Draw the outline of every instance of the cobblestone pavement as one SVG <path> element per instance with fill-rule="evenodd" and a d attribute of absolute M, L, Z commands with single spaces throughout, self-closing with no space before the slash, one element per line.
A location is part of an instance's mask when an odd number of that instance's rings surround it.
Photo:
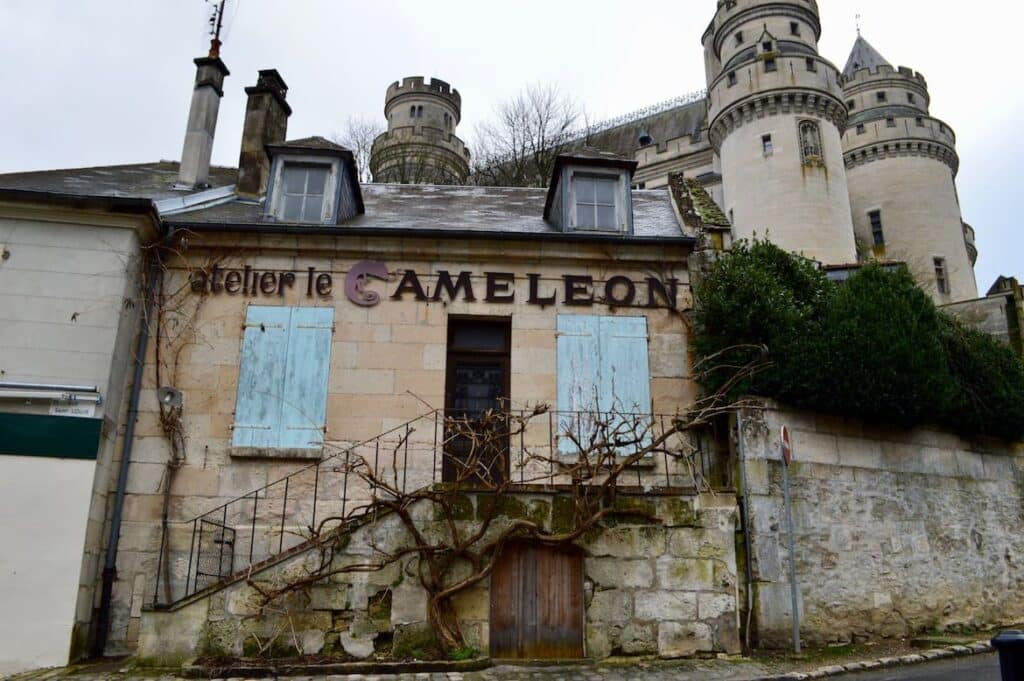
<path fill-rule="evenodd" d="M 280 677 L 281 681 L 632 681 L 636 679 L 647 681 L 749 681 L 763 677 L 766 672 L 762 666 L 745 661 L 729 661 L 719 660 L 621 666 L 601 666 L 582 665 L 537 667 L 497 666 L 479 672 L 413 673 L 390 675 L 345 675 Z M 171 675 L 161 675 L 132 672 L 77 670 L 66 669 L 41 671 L 12 677 L 16 681 L 177 681 L 179 677 Z M 244 677 L 224 677 L 221 681 L 246 681 Z"/>

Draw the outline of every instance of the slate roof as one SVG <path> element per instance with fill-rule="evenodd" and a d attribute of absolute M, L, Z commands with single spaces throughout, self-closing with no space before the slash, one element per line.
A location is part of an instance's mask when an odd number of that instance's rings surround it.
<path fill-rule="evenodd" d="M 590 136 L 587 144 L 596 148 L 630 158 L 634 157 L 636 150 L 640 148 L 639 141 L 641 134 L 645 133 L 651 137 L 653 144 L 663 144 L 669 140 L 698 134 L 706 124 L 707 110 L 706 100 L 700 100 L 611 128 Z"/>
<path fill-rule="evenodd" d="M 843 76 L 847 78 L 852 77 L 857 70 L 867 68 L 874 72 L 881 66 L 892 66 L 889 62 L 869 43 L 863 37 L 858 35 L 851 52 L 843 72 Z"/>
<path fill-rule="evenodd" d="M 9 189 L 56 193 L 77 196 L 119 197 L 158 200 L 186 195 L 190 192 L 173 189 L 179 174 L 179 162 L 160 161 L 149 163 L 0 174 L 0 189 Z M 213 188 L 233 185 L 237 177 L 237 169 L 211 166 L 209 182 Z"/>
<path fill-rule="evenodd" d="M 350 149 L 320 136 L 312 136 L 310 137 L 287 141 L 283 143 L 271 146 L 281 149 L 295 148 L 298 149 L 316 149 L 321 150 L 351 152 Z"/>
<path fill-rule="evenodd" d="M 340 231 L 389 230 L 405 233 L 425 232 L 436 233 L 523 235 L 533 236 L 544 235 L 558 236 L 564 233 L 543 219 L 547 189 L 540 188 L 503 188 L 468 186 L 361 184 L 365 212 L 333 228 Z M 653 190 L 634 190 L 632 194 L 634 213 L 634 238 L 679 238 L 693 236 L 684 232 L 676 219 L 668 188 Z M 202 225 L 281 224 L 264 219 L 262 204 L 249 201 L 233 201 L 223 204 L 175 215 L 166 221 L 172 225 Z M 624 237 L 608 236 L 613 239 Z"/>

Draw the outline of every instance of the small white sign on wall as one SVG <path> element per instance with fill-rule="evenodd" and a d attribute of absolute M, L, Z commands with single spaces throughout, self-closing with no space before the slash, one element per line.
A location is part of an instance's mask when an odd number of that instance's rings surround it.
<path fill-rule="evenodd" d="M 79 418 L 90 418 L 95 417 L 96 405 L 91 403 L 83 404 L 51 404 L 49 411 L 49 415 L 74 417 Z"/>

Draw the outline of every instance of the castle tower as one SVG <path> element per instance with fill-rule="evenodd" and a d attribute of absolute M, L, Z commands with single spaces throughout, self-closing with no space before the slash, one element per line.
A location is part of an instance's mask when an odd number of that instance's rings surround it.
<path fill-rule="evenodd" d="M 973 265 L 977 256 L 972 229 L 963 222 L 954 181 L 958 166 L 954 132 L 947 124 L 929 115 L 930 98 L 925 77 L 905 67 L 893 68 L 863 37 L 858 37 L 842 76 L 844 95 L 850 116 L 842 141 L 855 231 L 861 252 L 905 262 L 926 291 L 940 304 L 978 297 Z"/>
<path fill-rule="evenodd" d="M 455 129 L 461 118 L 461 95 L 446 82 L 434 78 L 426 83 L 422 77 L 407 77 L 400 83 L 396 81 L 388 88 L 385 101 L 385 113 L 388 123 L 388 130 L 376 138 L 371 151 L 370 168 L 375 182 L 413 184 L 464 184 L 469 173 L 470 152 L 461 139 L 456 136 Z"/>
<path fill-rule="evenodd" d="M 841 139 L 847 116 L 837 68 L 817 53 L 821 30 L 816 0 L 719 0 L 716 15 L 703 37 L 708 85 L 710 140 L 720 160 L 725 210 L 729 213 L 736 238 L 766 237 L 788 251 L 801 253 L 827 264 L 844 264 L 857 262 Z"/>

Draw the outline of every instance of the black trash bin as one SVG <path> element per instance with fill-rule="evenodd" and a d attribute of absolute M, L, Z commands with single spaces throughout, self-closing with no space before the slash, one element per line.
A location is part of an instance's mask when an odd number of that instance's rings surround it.
<path fill-rule="evenodd" d="M 1002 677 L 1002 681 L 1024 681 L 1024 632 L 1014 630 L 1003 632 L 991 640 L 993 646 L 999 653 Z"/>

